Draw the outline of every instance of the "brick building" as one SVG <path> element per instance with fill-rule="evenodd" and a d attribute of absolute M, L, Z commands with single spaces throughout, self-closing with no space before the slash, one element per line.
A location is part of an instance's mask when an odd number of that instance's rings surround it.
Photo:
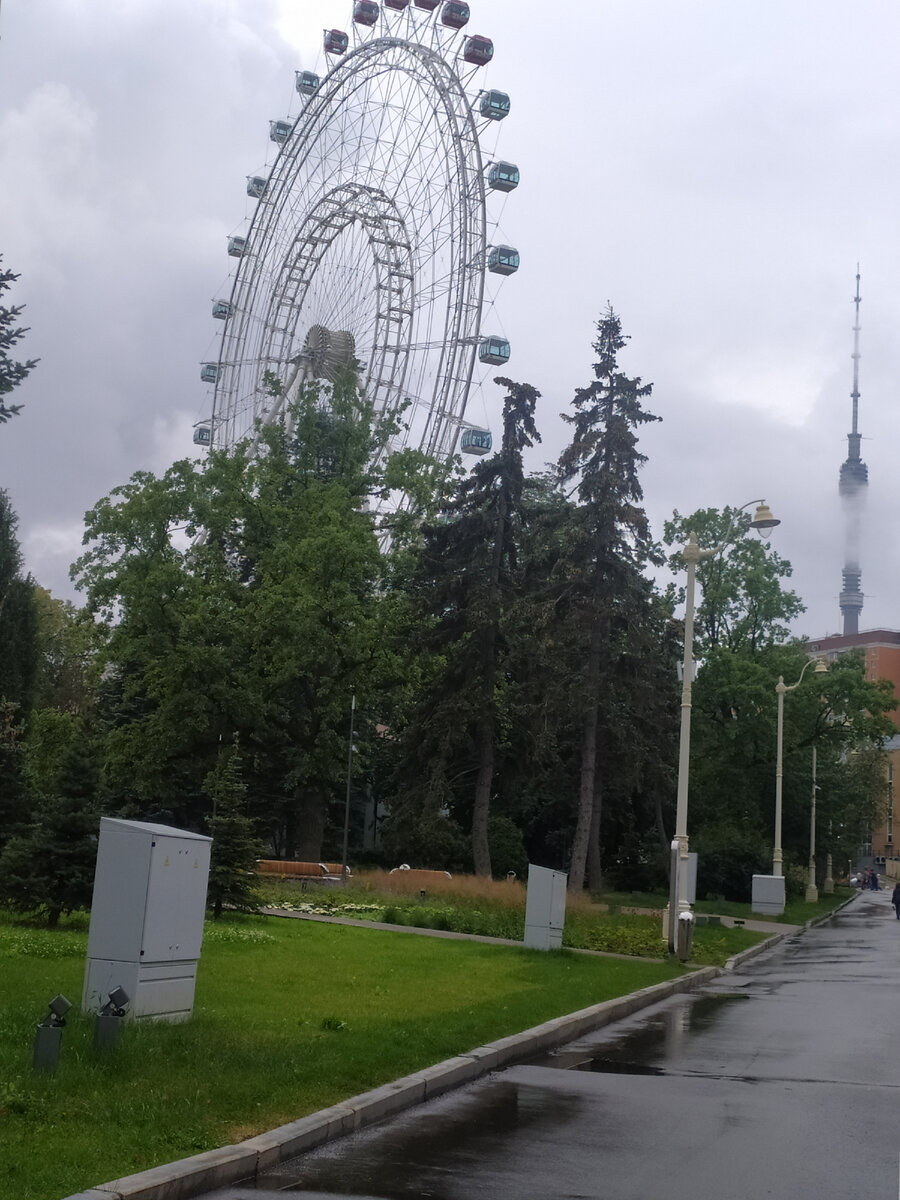
<path fill-rule="evenodd" d="M 828 661 L 849 650 L 858 649 L 864 652 L 866 678 L 870 680 L 887 679 L 893 683 L 895 694 L 900 698 L 900 632 L 888 630 L 873 630 L 863 632 L 828 636 L 808 643 L 809 652 Z M 887 804 L 885 819 L 881 826 L 870 831 L 870 841 L 860 848 L 860 866 L 873 865 L 884 871 L 891 859 L 900 863 L 900 830 L 895 841 L 894 820 L 894 778 L 900 783 L 900 732 L 885 745 L 888 757 L 886 784 Z M 900 730 L 900 707 L 889 715 Z"/>

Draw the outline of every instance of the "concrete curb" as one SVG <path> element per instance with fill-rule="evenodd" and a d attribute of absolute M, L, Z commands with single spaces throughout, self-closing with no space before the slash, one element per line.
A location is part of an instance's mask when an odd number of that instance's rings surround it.
<path fill-rule="evenodd" d="M 721 967 L 705 967 L 683 976 L 575 1012 L 480 1047 L 243 1142 L 190 1157 L 91 1188 L 65 1200 L 187 1200 L 202 1193 L 251 1179 L 289 1158 L 341 1136 L 362 1129 L 487 1074 L 559 1046 L 678 993 L 695 990 L 721 974 Z"/>

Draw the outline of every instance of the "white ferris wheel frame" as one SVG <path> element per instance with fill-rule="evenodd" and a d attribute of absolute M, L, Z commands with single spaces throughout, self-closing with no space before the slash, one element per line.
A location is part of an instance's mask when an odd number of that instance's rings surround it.
<path fill-rule="evenodd" d="M 488 250 L 485 169 L 479 136 L 491 122 L 480 115 L 468 92 L 478 68 L 463 61 L 464 38 L 416 10 L 391 15 L 382 7 L 379 29 L 354 28 L 354 43 L 308 97 L 282 144 L 252 217 L 234 277 L 216 371 L 210 444 L 229 447 L 280 415 L 284 405 L 263 382 L 267 372 L 279 379 L 284 394 L 295 386 L 306 337 L 314 326 L 352 334 L 363 387 L 377 414 L 395 413 L 405 404 L 402 427 L 385 452 L 412 445 L 443 461 L 454 453 L 462 427 L 480 344 Z"/>

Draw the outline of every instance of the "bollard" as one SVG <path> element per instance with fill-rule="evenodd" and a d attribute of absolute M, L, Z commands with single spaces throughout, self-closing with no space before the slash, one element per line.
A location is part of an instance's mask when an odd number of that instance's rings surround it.
<path fill-rule="evenodd" d="M 683 963 L 689 959 L 691 952 L 694 928 L 694 920 L 693 913 L 688 910 L 679 914 L 677 922 L 677 956 Z"/>

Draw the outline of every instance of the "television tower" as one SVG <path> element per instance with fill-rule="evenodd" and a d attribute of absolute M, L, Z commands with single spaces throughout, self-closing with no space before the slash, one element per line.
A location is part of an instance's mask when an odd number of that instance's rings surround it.
<path fill-rule="evenodd" d="M 859 633 L 859 616 L 863 607 L 864 597 L 861 587 L 861 572 L 859 562 L 860 535 L 868 478 L 868 467 L 861 461 L 860 450 L 861 436 L 858 431 L 860 338 L 860 275 L 857 263 L 855 307 L 854 344 L 853 354 L 852 427 L 848 437 L 848 457 L 840 467 L 839 490 L 844 514 L 845 536 L 845 552 L 840 605 L 843 621 L 843 635 Z"/>

